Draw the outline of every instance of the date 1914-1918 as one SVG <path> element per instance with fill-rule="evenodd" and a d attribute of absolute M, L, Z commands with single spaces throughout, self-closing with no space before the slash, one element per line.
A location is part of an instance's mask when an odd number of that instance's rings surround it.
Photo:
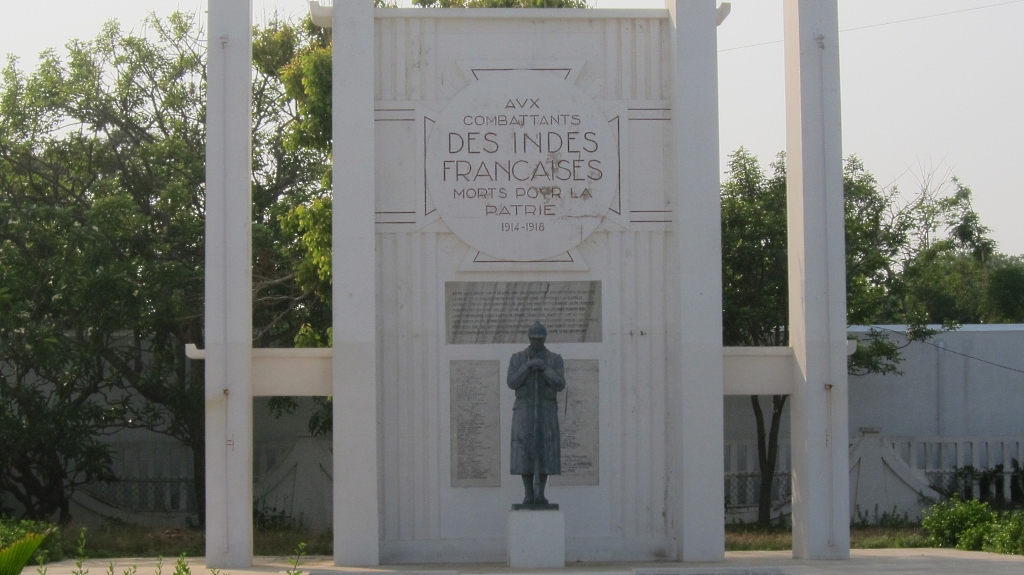
<path fill-rule="evenodd" d="M 515 222 L 501 222 L 501 232 L 544 232 L 544 223 L 540 222 L 527 222 L 523 223 Z"/>

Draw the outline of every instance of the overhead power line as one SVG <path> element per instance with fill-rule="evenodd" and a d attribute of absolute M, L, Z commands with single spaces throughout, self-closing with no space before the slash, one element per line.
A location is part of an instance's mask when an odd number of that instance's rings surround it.
<path fill-rule="evenodd" d="M 841 29 L 840 32 L 846 32 L 855 31 L 891 25 L 934 18 L 991 8 L 999 7 L 1024 2 L 1024 0 L 1009 0 L 1003 2 L 933 14 L 925 15 L 902 19 L 850 28 Z M 725 52 L 762 46 L 782 43 L 782 40 L 769 41 L 721 49 L 717 52 Z"/>
<path fill-rule="evenodd" d="M 914 340 L 917 342 L 937 348 L 944 352 L 949 353 L 990 365 L 1011 371 L 1024 374 L 1024 370 L 1005 365 L 1000 364 L 946 348 L 926 340 Z M 869 327 L 904 335 L 906 333 L 883 326 L 873 325 Z"/>

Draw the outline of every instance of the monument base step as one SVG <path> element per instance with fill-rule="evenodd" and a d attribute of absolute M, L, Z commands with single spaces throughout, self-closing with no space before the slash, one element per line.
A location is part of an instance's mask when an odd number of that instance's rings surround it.
<path fill-rule="evenodd" d="M 559 505 L 552 503 L 533 503 L 529 504 L 512 504 L 512 511 L 555 511 L 559 510 Z"/>

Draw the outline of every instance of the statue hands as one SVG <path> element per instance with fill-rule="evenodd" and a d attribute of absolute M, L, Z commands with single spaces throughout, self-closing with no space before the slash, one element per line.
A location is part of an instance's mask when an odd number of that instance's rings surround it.
<path fill-rule="evenodd" d="M 544 371 L 547 366 L 546 362 L 542 359 L 538 358 L 535 358 L 530 360 L 526 363 L 526 367 L 532 371 Z"/>

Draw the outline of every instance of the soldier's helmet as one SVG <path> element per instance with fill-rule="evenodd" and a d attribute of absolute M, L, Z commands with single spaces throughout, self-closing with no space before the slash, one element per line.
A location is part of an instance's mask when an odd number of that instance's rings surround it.
<path fill-rule="evenodd" d="M 545 327 L 537 320 L 531 327 L 528 332 L 528 338 L 547 338 L 547 331 Z"/>

